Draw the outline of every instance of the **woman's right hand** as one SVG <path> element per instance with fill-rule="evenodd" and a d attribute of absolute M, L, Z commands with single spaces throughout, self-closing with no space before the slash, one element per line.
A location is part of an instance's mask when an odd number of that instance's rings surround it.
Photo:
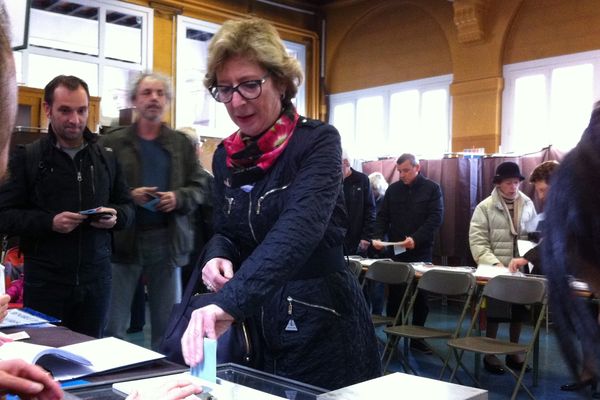
<path fill-rule="evenodd" d="M 202 279 L 205 286 L 211 291 L 219 291 L 233 276 L 233 265 L 230 260 L 222 258 L 213 258 L 205 264 L 202 270 Z"/>
<path fill-rule="evenodd" d="M 200 363 L 204 357 L 203 350 L 203 342 L 205 338 L 217 339 L 229 328 L 233 322 L 233 317 L 218 306 L 210 303 L 209 305 L 193 311 L 188 326 L 181 339 L 182 349 L 182 353 L 186 364 L 193 367 Z"/>

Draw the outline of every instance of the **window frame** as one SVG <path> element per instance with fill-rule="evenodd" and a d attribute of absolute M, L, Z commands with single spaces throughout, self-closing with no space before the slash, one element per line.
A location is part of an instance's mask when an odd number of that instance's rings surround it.
<path fill-rule="evenodd" d="M 21 77 L 18 84 L 28 86 L 29 78 L 29 56 L 37 55 L 74 61 L 78 61 L 97 65 L 98 82 L 97 91 L 91 92 L 90 96 L 102 96 L 104 84 L 104 67 L 112 67 L 143 72 L 141 71 L 152 70 L 153 60 L 154 10 L 151 8 L 115 0 L 67 0 L 70 2 L 92 7 L 98 8 L 98 55 L 80 54 L 57 49 L 38 47 L 32 44 L 30 40 L 27 48 L 18 51 L 20 55 L 20 71 L 16 74 Z M 141 58 L 140 63 L 136 63 L 106 58 L 104 49 L 106 40 L 105 35 L 106 14 L 107 10 L 122 12 L 142 18 L 141 35 Z M 101 121 L 104 116 L 100 115 Z"/>
<path fill-rule="evenodd" d="M 591 112 L 594 101 L 600 100 L 600 50 L 590 51 L 509 64 L 503 66 L 504 88 L 502 99 L 502 108 L 501 139 L 500 152 L 521 154 L 531 152 L 533 149 L 517 149 L 513 135 L 515 116 L 514 110 L 516 83 L 517 79 L 534 75 L 544 75 L 546 94 L 546 114 L 550 117 L 545 121 L 540 121 L 541 129 L 549 126 L 550 119 L 552 92 L 552 72 L 557 69 L 585 64 L 593 64 L 592 101 L 585 113 Z M 551 132 L 548 132 L 548 142 L 541 145 L 540 149 L 551 145 Z M 559 149 L 567 151 L 571 149 Z"/>
<path fill-rule="evenodd" d="M 408 146 L 406 150 L 396 149 L 392 149 L 386 154 L 378 154 L 374 156 L 368 153 L 360 150 L 353 147 L 355 143 L 360 143 L 356 130 L 357 122 L 357 103 L 360 98 L 379 96 L 383 96 L 383 127 L 384 131 L 383 140 L 390 143 L 390 111 L 391 96 L 396 93 L 413 90 L 419 91 L 419 120 L 421 120 L 422 102 L 423 93 L 435 90 L 442 89 L 446 91 L 447 95 L 447 124 L 446 135 L 447 139 L 445 152 L 449 152 L 451 148 L 452 104 L 452 99 L 450 88 L 453 78 L 452 74 L 438 76 L 362 89 L 330 95 L 329 100 L 331 113 L 329 120 L 331 124 L 334 124 L 335 118 L 335 110 L 336 106 L 350 103 L 353 105 L 354 114 L 353 129 L 351 133 L 341 132 L 343 147 L 349 147 L 348 150 L 357 158 L 361 158 L 365 160 L 390 156 L 397 157 L 399 152 L 410 152 L 415 151 Z"/>
<path fill-rule="evenodd" d="M 189 126 L 201 132 L 202 136 L 211 137 L 223 138 L 231 134 L 236 128 L 231 121 L 232 131 L 225 131 L 228 126 L 226 122 L 217 128 L 217 119 L 225 115 L 224 105 L 215 101 L 210 97 L 211 104 L 209 108 L 208 125 L 192 124 L 184 124 L 177 119 L 183 118 L 178 115 L 177 105 L 182 103 L 183 99 L 180 96 L 184 84 L 180 78 L 184 76 L 183 71 L 183 63 L 176 62 L 177 67 L 176 72 L 177 79 L 175 85 L 175 126 L 180 127 Z M 177 19 L 176 58 L 182 53 L 183 47 L 183 41 L 181 39 L 186 37 L 186 32 L 188 28 L 200 30 L 211 33 L 216 33 L 222 24 L 211 22 L 197 18 L 178 14 Z M 307 46 L 304 44 L 284 39 L 282 40 L 287 50 L 292 50 L 296 52 L 298 60 L 306 77 Z M 300 114 L 304 115 L 306 108 L 306 78 L 300 86 L 296 97 L 297 109 Z"/>

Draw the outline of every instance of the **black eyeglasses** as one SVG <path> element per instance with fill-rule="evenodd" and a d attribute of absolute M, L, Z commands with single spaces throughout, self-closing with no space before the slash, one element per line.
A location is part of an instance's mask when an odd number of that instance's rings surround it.
<path fill-rule="evenodd" d="M 223 85 L 215 85 L 210 87 L 209 90 L 215 100 L 222 103 L 227 103 L 232 100 L 234 92 L 236 92 L 246 100 L 252 100 L 258 98 L 262 92 L 262 86 L 270 74 L 266 74 L 263 78 L 259 79 L 242 82 L 235 86 Z"/>

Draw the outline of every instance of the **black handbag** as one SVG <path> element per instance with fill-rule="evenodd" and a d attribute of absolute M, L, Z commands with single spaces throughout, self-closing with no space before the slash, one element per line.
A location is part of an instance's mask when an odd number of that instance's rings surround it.
<path fill-rule="evenodd" d="M 184 364 L 181 346 L 181 339 L 189 323 L 193 311 L 212 303 L 215 293 L 197 293 L 201 286 L 200 273 L 203 262 L 198 262 L 195 266 L 180 303 L 174 305 L 159 350 L 169 360 L 180 364 Z M 259 337 L 252 320 L 248 319 L 244 321 L 237 321 L 217 340 L 217 363 L 234 363 L 254 367 L 259 367 Z M 203 261 L 203 256 L 198 258 Z"/>

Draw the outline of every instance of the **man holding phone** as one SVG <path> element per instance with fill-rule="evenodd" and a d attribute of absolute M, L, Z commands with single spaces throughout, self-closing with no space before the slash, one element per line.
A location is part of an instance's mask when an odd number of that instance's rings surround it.
<path fill-rule="evenodd" d="M 111 264 L 112 242 L 111 231 L 125 228 L 133 223 L 134 213 L 129 190 L 113 153 L 97 144 L 97 136 L 88 130 L 89 91 L 86 83 L 78 77 L 59 75 L 47 84 L 44 94 L 44 109 L 49 121 L 48 134 L 34 143 L 18 147 L 9 164 L 10 178 L 0 189 L 0 231 L 19 236 L 21 249 L 25 257 L 24 305 L 60 319 L 64 325 L 75 331 L 100 338 L 107 318 L 111 286 Z"/>

